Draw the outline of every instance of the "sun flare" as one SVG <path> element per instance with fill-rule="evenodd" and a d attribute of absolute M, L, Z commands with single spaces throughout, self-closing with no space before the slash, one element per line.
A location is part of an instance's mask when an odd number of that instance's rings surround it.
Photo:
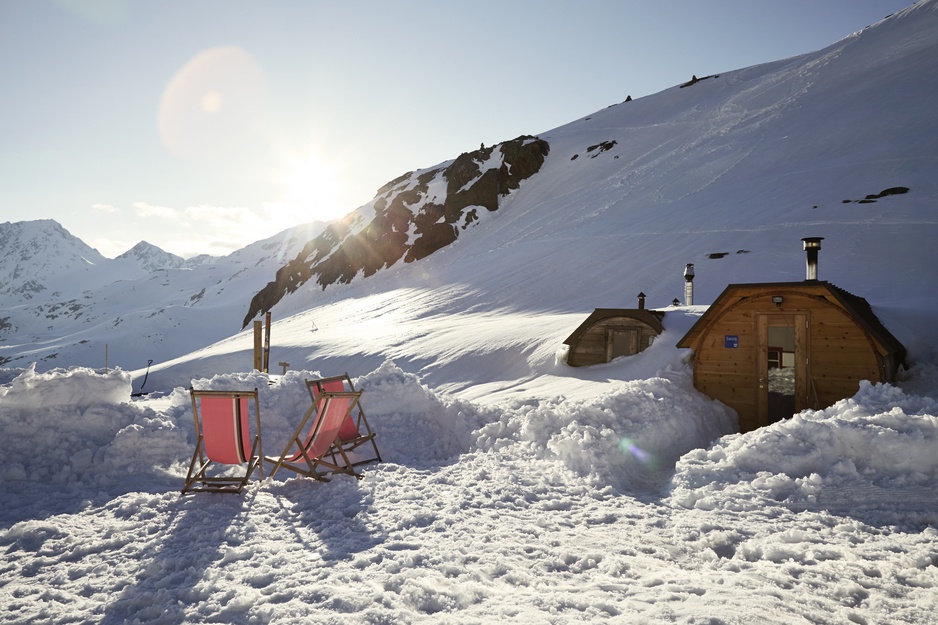
<path fill-rule="evenodd" d="M 337 178 L 337 169 L 325 160 L 315 150 L 310 150 L 305 156 L 288 158 L 287 163 L 280 177 L 280 181 L 284 188 L 284 201 L 305 216 L 305 221 L 330 221 L 346 214 L 350 209 L 342 205 L 338 199 L 340 188 Z"/>

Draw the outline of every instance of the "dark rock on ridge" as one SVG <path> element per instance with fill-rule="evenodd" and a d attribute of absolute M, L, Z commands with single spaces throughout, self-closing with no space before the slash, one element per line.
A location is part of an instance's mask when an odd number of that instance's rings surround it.
<path fill-rule="evenodd" d="M 364 223 L 363 208 L 332 224 L 316 238 L 308 242 L 297 256 L 277 271 L 275 278 L 253 297 L 244 322 L 244 327 L 256 316 L 269 310 L 286 295 L 312 279 L 324 289 L 330 284 L 351 282 L 360 272 L 365 278 L 401 260 L 412 262 L 424 258 L 455 241 L 461 232 L 480 219 L 478 206 L 494 213 L 499 207 L 499 199 L 519 187 L 521 182 L 539 171 L 549 151 L 549 143 L 535 137 L 521 136 L 516 139 L 462 154 L 448 165 L 421 172 L 409 172 L 382 186 L 373 202 L 374 214 L 370 222 Z M 445 196 L 437 196 L 441 190 L 445 181 Z"/>

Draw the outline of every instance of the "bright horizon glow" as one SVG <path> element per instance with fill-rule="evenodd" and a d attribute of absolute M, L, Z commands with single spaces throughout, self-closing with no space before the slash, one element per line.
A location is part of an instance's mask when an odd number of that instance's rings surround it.
<path fill-rule="evenodd" d="M 0 102 L 0 221 L 52 219 L 111 258 L 144 239 L 176 255 L 226 254 L 290 226 L 340 217 L 369 202 L 380 186 L 406 172 L 433 166 L 478 146 L 545 132 L 623 100 L 652 94 L 699 75 L 729 71 L 818 50 L 910 4 L 910 0 L 802 0 L 757 6 L 737 0 L 654 2 L 591 1 L 588 7 L 562 2 L 504 3 L 489 0 L 458 6 L 420 0 L 347 6 L 336 3 L 256 3 L 239 0 L 201 2 L 124 0 L 103 3 L 39 0 L 0 3 L 0 81 L 14 86 Z M 215 212 L 218 224 L 193 218 Z M 140 206 L 163 207 L 162 218 Z"/>
<path fill-rule="evenodd" d="M 283 206 L 291 217 L 282 219 L 286 228 L 296 223 L 289 223 L 301 215 L 309 217 L 308 221 L 330 221 L 341 217 L 350 212 L 351 208 L 341 205 L 339 198 L 338 168 L 324 159 L 318 151 L 310 149 L 305 157 L 288 157 L 286 168 L 280 175 L 280 182 L 284 185 L 285 191 Z"/>

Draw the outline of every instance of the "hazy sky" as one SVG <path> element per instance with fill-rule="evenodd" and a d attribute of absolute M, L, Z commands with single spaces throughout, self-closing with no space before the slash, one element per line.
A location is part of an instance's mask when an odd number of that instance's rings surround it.
<path fill-rule="evenodd" d="M 485 144 L 543 132 L 625 99 L 648 95 L 698 76 L 746 67 L 820 49 L 908 5 L 913 0 L 474 0 L 470 1 L 164 0 L 0 0 L 0 222 L 51 218 L 107 256 L 116 256 L 143 239 L 179 255 L 223 254 L 297 224 L 340 216 L 369 201 L 382 184 L 410 170 L 432 166 Z"/>

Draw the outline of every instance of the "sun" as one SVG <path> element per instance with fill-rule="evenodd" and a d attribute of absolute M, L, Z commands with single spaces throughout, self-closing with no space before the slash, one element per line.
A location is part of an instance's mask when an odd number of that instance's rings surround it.
<path fill-rule="evenodd" d="M 337 168 L 321 157 L 317 151 L 311 150 L 301 157 L 291 157 L 286 159 L 286 165 L 281 173 L 279 182 L 283 185 L 284 195 L 284 202 L 299 214 L 305 216 L 305 221 L 330 221 L 338 218 L 349 212 L 350 208 L 342 205 L 339 199 L 341 188 Z"/>

